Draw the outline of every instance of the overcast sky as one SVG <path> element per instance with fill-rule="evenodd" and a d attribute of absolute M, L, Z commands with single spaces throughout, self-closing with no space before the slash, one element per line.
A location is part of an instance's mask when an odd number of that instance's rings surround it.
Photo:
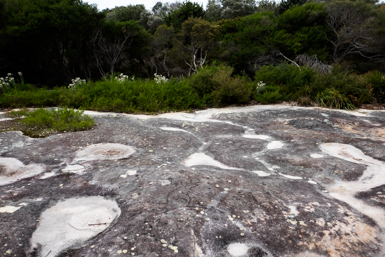
<path fill-rule="evenodd" d="M 97 5 L 99 10 L 102 10 L 107 8 L 111 9 L 117 6 L 123 6 L 140 4 L 144 4 L 147 10 L 151 10 L 154 5 L 159 1 L 164 2 L 176 2 L 176 0 L 169 0 L 171 1 L 165 0 L 85 0 L 82 2 L 87 2 L 90 4 L 95 4 Z M 203 4 L 203 7 L 206 8 L 207 0 L 196 0 L 191 2 L 196 2 L 200 4 Z M 179 1 L 182 2 L 184 1 Z"/>

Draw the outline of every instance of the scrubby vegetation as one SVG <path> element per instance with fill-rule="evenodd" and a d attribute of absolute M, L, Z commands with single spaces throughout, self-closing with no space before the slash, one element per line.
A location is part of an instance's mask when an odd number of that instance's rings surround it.
<path fill-rule="evenodd" d="M 50 110 L 39 108 L 40 109 L 32 110 L 25 109 L 18 111 L 11 111 L 8 115 L 16 120 L 6 125 L 7 129 L 14 129 L 23 131 L 26 134 L 35 137 L 42 137 L 61 132 L 77 131 L 91 129 L 94 125 L 94 120 L 87 115 L 83 115 L 83 111 L 65 108 L 52 109 Z"/>
<path fill-rule="evenodd" d="M 333 0 L 321 2 L 302 0 L 286 0 L 279 4 L 265 0 L 257 3 L 253 0 L 210 0 L 206 8 L 193 2 L 158 3 L 149 11 L 142 5 L 130 5 L 103 10 L 78 0 L 0 0 L 0 76 L 0 108 L 63 106 L 107 111 L 151 113 L 257 103 L 263 104 L 290 101 L 303 106 L 317 105 L 326 107 L 351 109 L 367 104 L 385 104 L 385 31 L 383 25 L 385 18 L 385 8 L 375 1 L 353 0 Z"/>

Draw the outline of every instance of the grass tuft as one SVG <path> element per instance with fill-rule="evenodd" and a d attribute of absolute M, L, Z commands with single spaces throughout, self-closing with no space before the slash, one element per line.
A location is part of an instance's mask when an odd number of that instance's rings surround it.
<path fill-rule="evenodd" d="M 83 115 L 83 111 L 76 110 L 67 108 L 58 108 L 58 110 L 52 109 L 50 110 L 41 108 L 31 111 L 25 109 L 20 111 L 11 111 L 8 116 L 18 119 L 18 123 L 24 127 L 23 132 L 28 135 L 34 135 L 37 137 L 42 137 L 61 132 L 65 132 L 87 130 L 92 128 L 95 124 L 93 119 L 87 115 Z"/>

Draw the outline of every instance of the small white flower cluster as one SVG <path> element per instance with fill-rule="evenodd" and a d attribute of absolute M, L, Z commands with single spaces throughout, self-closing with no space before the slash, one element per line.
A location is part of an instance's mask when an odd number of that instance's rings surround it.
<path fill-rule="evenodd" d="M 116 80 L 120 82 L 124 82 L 124 81 L 128 80 L 129 76 L 125 75 L 122 73 L 117 77 L 115 77 Z"/>
<path fill-rule="evenodd" d="M 72 82 L 73 83 L 69 84 L 68 88 L 71 89 L 76 89 L 76 87 L 84 85 L 86 82 L 86 80 L 85 79 L 81 79 L 78 77 L 76 78 L 71 80 Z"/>
<path fill-rule="evenodd" d="M 261 92 L 260 91 L 265 85 L 266 87 L 266 83 L 262 82 L 264 81 L 259 81 L 256 86 L 256 92 L 257 94 Z"/>
<path fill-rule="evenodd" d="M 157 84 L 166 83 L 168 80 L 165 76 L 159 75 L 155 73 L 154 75 L 154 79 Z"/>
<path fill-rule="evenodd" d="M 5 78 L 1 77 L 0 78 L 0 89 L 5 88 L 12 86 L 16 84 L 15 81 L 15 80 L 12 73 L 8 73 L 6 77 Z M 21 74 L 21 72 L 18 73 Z"/>
<path fill-rule="evenodd" d="M 262 81 L 259 81 L 257 84 L 256 88 L 258 89 L 265 86 L 267 84 Z"/>

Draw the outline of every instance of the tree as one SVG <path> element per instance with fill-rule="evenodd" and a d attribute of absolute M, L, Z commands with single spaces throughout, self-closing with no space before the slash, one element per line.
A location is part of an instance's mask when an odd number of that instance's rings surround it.
<path fill-rule="evenodd" d="M 280 14 L 284 13 L 284 12 L 292 7 L 297 6 L 301 6 L 308 2 L 308 0 L 285 0 L 287 1 L 281 0 L 281 2 L 278 6 L 278 13 Z"/>
<path fill-rule="evenodd" d="M 132 5 L 116 7 L 108 12 L 106 16 L 107 21 L 108 20 L 112 20 L 122 22 L 133 20 L 134 21 L 138 21 L 139 24 L 144 27 L 147 28 L 149 19 L 151 15 L 149 11 L 147 10 L 143 4 L 139 4 L 137 5 Z"/>
<path fill-rule="evenodd" d="M 242 17 L 253 14 L 257 9 L 256 8 L 256 4 L 255 0 L 221 0 L 223 10 L 222 10 L 224 19 L 229 19 L 238 17 Z"/>
<path fill-rule="evenodd" d="M 328 48 L 326 47 L 328 43 L 326 35 L 328 34 L 329 30 L 325 22 L 326 15 L 327 15 L 322 4 L 312 3 L 308 3 L 304 5 L 292 7 L 279 16 L 278 19 L 277 29 L 275 33 L 275 38 L 276 48 L 291 58 L 295 58 L 296 55 L 305 53 L 311 55 L 316 54 L 321 60 L 326 60 L 328 56 Z"/>
<path fill-rule="evenodd" d="M 131 36 L 131 32 L 127 30 L 127 24 L 124 23 L 110 22 L 107 27 L 110 31 L 116 27 L 121 31 L 120 35 L 115 34 L 113 38 L 107 38 L 103 33 L 102 29 L 98 29 L 96 30 L 92 41 L 93 55 L 95 61 L 95 65 L 103 77 L 106 77 L 106 73 L 104 67 L 108 69 L 110 74 L 113 75 L 115 70 L 115 66 L 121 62 L 127 56 L 125 50 L 131 45 L 132 41 Z M 106 30 L 106 28 L 103 29 Z"/>
<path fill-rule="evenodd" d="M 175 35 L 173 27 L 168 27 L 164 25 L 160 25 L 156 30 L 152 38 L 151 43 L 152 54 L 148 58 L 144 59 L 145 66 L 143 67 L 145 71 L 149 77 L 155 73 L 160 74 L 164 74 L 168 77 L 172 76 L 171 75 L 169 67 L 173 67 L 176 65 L 173 61 L 169 56 L 169 52 L 172 46 L 171 42 Z"/>
<path fill-rule="evenodd" d="M 205 15 L 204 18 L 210 21 L 217 21 L 221 20 L 223 16 L 223 12 L 222 7 L 220 0 L 209 0 L 206 7 Z"/>
<path fill-rule="evenodd" d="M 177 9 L 170 12 L 165 18 L 165 22 L 168 26 L 172 26 L 177 32 L 181 30 L 182 24 L 186 20 L 191 17 L 195 18 L 204 17 L 205 12 L 202 6 L 196 3 L 191 3 L 193 2 L 185 1 L 187 2 L 183 2 L 181 6 Z"/>
<path fill-rule="evenodd" d="M 332 36 L 328 36 L 328 40 L 331 44 L 333 48 L 332 57 L 334 62 L 338 63 L 345 59 L 348 55 L 357 55 L 374 60 L 382 59 L 384 55 L 380 54 L 380 49 L 384 42 L 376 37 L 376 20 L 378 13 L 377 7 L 370 3 L 363 1 L 354 1 L 340 0 L 328 3 L 325 8 L 327 15 L 326 22 L 332 32 Z"/>
<path fill-rule="evenodd" d="M 198 68 L 202 68 L 206 61 L 208 53 L 219 41 L 220 37 L 220 26 L 214 23 L 204 20 L 200 18 L 190 18 L 182 24 L 182 32 L 190 43 L 188 47 L 190 52 L 190 60 L 185 62 L 189 66 L 188 77 L 193 73 L 197 73 Z"/>
<path fill-rule="evenodd" d="M 253 61 L 258 58 L 269 53 L 276 49 L 274 37 L 277 27 L 277 18 L 273 12 L 258 12 L 251 15 L 231 20 L 224 20 L 219 22 L 222 28 L 221 35 L 221 48 L 222 50 L 221 59 L 233 67 L 236 73 L 247 72 L 251 77 L 255 72 Z"/>
<path fill-rule="evenodd" d="M 7 65 L 5 72 L 13 72 L 22 71 L 25 77 L 32 83 L 51 85 L 61 84 L 65 81 L 70 81 L 71 78 L 87 75 L 91 76 L 88 72 L 90 67 L 87 59 L 91 50 L 87 45 L 95 28 L 100 26 L 105 16 L 97 10 L 96 6 L 86 4 L 78 0 L 42 0 L 38 1 L 24 0 L 1 0 L 2 6 L 0 33 L 1 42 L 0 57 Z"/>

